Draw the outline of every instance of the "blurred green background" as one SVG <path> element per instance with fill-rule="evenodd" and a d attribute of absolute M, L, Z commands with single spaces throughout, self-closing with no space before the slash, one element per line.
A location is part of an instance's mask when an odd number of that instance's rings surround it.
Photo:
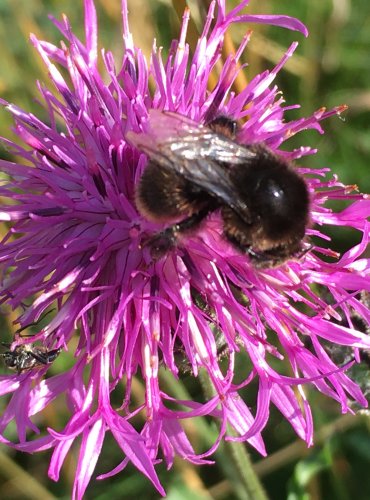
<path fill-rule="evenodd" d="M 323 136 L 311 131 L 291 138 L 291 146 L 310 145 L 320 150 L 316 157 L 307 157 L 303 163 L 313 166 L 329 166 L 345 183 L 357 184 L 363 192 L 370 192 L 369 158 L 370 148 L 370 2 L 366 0 L 251 0 L 248 12 L 289 14 L 298 17 L 308 26 L 311 35 L 307 40 L 300 34 L 281 29 L 253 25 L 254 34 L 243 58 L 250 64 L 246 71 L 247 79 L 276 63 L 293 40 L 298 40 L 300 45 L 295 55 L 279 75 L 278 82 L 283 91 L 287 104 L 301 103 L 301 110 L 292 112 L 292 117 L 309 115 L 318 108 L 346 104 L 350 107 L 342 121 L 335 116 L 322 124 L 327 133 Z M 317 433 L 315 447 L 307 450 L 304 444 L 297 441 L 289 426 L 277 412 L 272 411 L 270 422 L 264 434 L 269 456 L 266 460 L 250 452 L 270 499 L 346 499 L 368 500 L 370 496 L 370 450 L 369 417 L 365 414 L 356 417 L 340 416 L 340 408 L 332 401 L 313 391 L 310 395 Z M 58 44 L 61 37 L 47 17 L 50 12 L 59 18 L 63 12 L 68 15 L 75 33 L 83 37 L 83 0 L 0 0 L 0 96 L 45 118 L 34 101 L 38 98 L 35 80 L 47 81 L 47 74 L 39 56 L 28 41 L 29 32 Z M 160 477 L 170 499 L 246 499 L 242 476 L 233 458 L 235 452 L 231 446 L 222 446 L 216 455 L 217 465 L 199 468 L 178 460 L 171 472 L 159 465 Z M 66 499 L 70 496 L 78 450 L 69 454 L 59 484 L 47 479 L 47 470 L 50 454 L 23 455 L 0 447 L 0 499 Z M 186 3 L 182 0 L 133 0 L 129 3 L 131 28 L 137 45 L 149 56 L 153 37 L 167 50 L 171 39 L 179 33 L 179 17 Z M 129 467 L 126 471 L 108 481 L 91 481 L 86 499 L 155 499 L 159 497 L 146 479 Z M 100 45 L 121 55 L 120 0 L 96 0 L 100 22 Z M 188 427 L 194 441 L 207 445 L 218 432 L 213 423 L 199 419 Z M 102 473 L 115 466 L 122 459 L 116 446 L 107 442 L 96 472 Z M 194 23 L 191 27 L 190 43 L 194 43 L 207 0 L 189 0 Z M 354 243 L 358 235 L 347 230 L 333 232 L 334 246 L 343 249 Z M 64 407 L 61 403 L 57 409 L 48 412 L 40 424 L 57 428 Z M 0 113 L 0 135 L 11 138 L 9 114 L 2 109 Z M 237 46 L 245 30 L 251 26 L 240 25 L 231 31 L 233 43 Z M 2 320 L 3 340 L 11 338 L 11 316 Z M 368 367 L 361 367 L 356 374 L 367 392 Z M 183 389 L 195 395 L 199 384 L 185 379 Z M 64 369 L 65 360 L 58 359 L 49 371 Z M 163 372 L 163 385 L 171 384 Z M 136 390 L 139 394 L 142 388 L 138 381 Z M 3 158 L 8 154 L 0 151 Z"/>

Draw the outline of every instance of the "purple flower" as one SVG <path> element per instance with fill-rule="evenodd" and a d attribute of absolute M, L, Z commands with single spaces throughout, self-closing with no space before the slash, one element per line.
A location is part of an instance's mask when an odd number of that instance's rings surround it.
<path fill-rule="evenodd" d="M 223 239 L 219 213 L 213 213 L 202 226 L 161 259 L 152 260 L 144 239 L 166 226 L 147 221 L 135 208 L 135 188 L 146 166 L 147 158 L 127 140 L 156 126 L 154 109 L 171 111 L 200 123 L 222 114 L 245 121 L 237 138 L 241 144 L 263 143 L 289 161 L 316 152 L 308 146 L 292 151 L 279 150 L 285 140 L 308 127 L 322 133 L 320 121 L 345 109 L 319 110 L 310 117 L 288 122 L 284 112 L 290 109 L 272 81 L 296 47 L 293 43 L 275 69 L 257 75 L 238 96 L 231 89 L 239 70 L 238 61 L 251 35 L 248 31 L 235 55 L 227 57 L 215 89 L 206 90 L 211 71 L 220 60 L 224 34 L 232 23 L 261 23 L 277 25 L 307 34 L 303 24 L 287 16 L 256 16 L 239 14 L 249 1 L 245 0 L 227 14 L 224 0 L 212 1 L 196 50 L 191 57 L 185 41 L 189 12 L 185 11 L 179 39 L 172 42 L 166 62 L 154 42 L 150 65 L 134 45 L 128 25 L 126 0 L 122 0 L 124 52 L 119 66 L 110 52 L 101 52 L 107 73 L 103 78 L 97 70 L 97 21 L 93 0 L 85 0 L 86 44 L 75 38 L 67 19 L 53 21 L 66 40 L 59 48 L 30 37 L 47 67 L 57 94 L 40 84 L 39 89 L 48 117 L 48 124 L 11 103 L 1 102 L 15 119 L 15 132 L 24 146 L 3 138 L 3 143 L 20 158 L 17 162 L 1 160 L 1 168 L 8 177 L 1 185 L 2 206 L 1 219 L 10 223 L 10 230 L 1 243 L 2 302 L 19 311 L 19 329 L 38 322 L 49 311 L 47 324 L 32 337 L 17 335 L 9 350 L 23 353 L 32 366 L 0 377 L 0 394 L 13 394 L 0 422 L 1 441 L 27 453 L 54 448 L 48 475 L 56 481 L 65 457 L 77 437 L 81 440 L 73 497 L 82 498 L 98 460 L 106 432 L 111 432 L 124 454 L 122 462 L 103 478 L 121 471 L 130 461 L 164 494 L 155 469 L 161 455 L 169 468 L 177 455 L 196 464 L 204 464 L 226 434 L 227 424 L 235 431 L 225 439 L 246 440 L 264 456 L 265 449 L 261 434 L 268 420 L 271 403 L 278 408 L 300 437 L 312 445 L 313 424 L 303 384 L 310 384 L 340 403 L 343 412 L 349 411 L 349 400 L 368 405 L 359 387 L 344 373 L 348 365 L 340 366 L 331 359 L 327 344 L 351 347 L 357 360 L 359 349 L 370 347 L 370 338 L 353 326 L 351 315 L 356 314 L 369 323 L 370 311 L 359 298 L 360 291 L 370 291 L 369 260 L 361 257 L 369 240 L 370 199 L 341 184 L 329 171 L 296 167 L 306 180 L 311 199 L 310 219 L 306 237 L 317 236 L 309 252 L 272 269 L 257 269 L 248 258 Z M 178 401 L 162 389 L 158 375 L 162 365 L 175 379 L 183 377 L 178 354 L 185 358 L 187 371 L 197 378 L 200 367 L 205 370 L 214 388 L 215 396 L 202 402 Z M 197 456 L 182 426 L 187 418 L 209 415 L 221 422 L 219 436 L 212 448 Z M 64 393 L 71 418 L 62 430 L 49 429 L 42 437 L 28 439 L 27 432 L 40 433 L 31 419 Z M 315 241 L 328 241 L 325 226 L 351 226 L 362 233 L 362 242 L 340 256 Z M 67 371 L 48 378 L 43 377 L 59 348 L 66 351 L 78 334 L 74 365 Z M 257 378 L 259 390 L 254 414 L 237 393 Z M 138 405 L 132 401 L 131 388 L 134 375 L 145 383 L 145 399 Z M 247 373 L 235 373 L 234 363 L 240 352 L 247 352 L 252 367 Z M 126 388 L 119 410 L 111 405 L 111 393 L 123 379 Z M 19 443 L 10 443 L 3 434 L 10 422 L 16 421 Z M 344 210 L 336 213 L 326 206 L 328 200 L 348 200 Z M 134 427 L 133 418 L 143 410 L 147 421 L 141 429 Z M 217 348 L 220 336 L 227 352 L 222 359 Z M 156 84 L 153 93 L 148 88 L 149 75 Z M 291 367 L 291 376 L 283 375 L 287 361 Z M 38 346 L 40 359 L 31 353 Z"/>

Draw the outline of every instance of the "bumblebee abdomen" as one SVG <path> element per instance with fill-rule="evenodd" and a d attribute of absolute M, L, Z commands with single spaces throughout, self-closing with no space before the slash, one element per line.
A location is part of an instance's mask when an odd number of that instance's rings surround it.
<path fill-rule="evenodd" d="M 136 191 L 136 205 L 139 212 L 149 220 L 156 222 L 168 222 L 186 216 L 190 216 L 203 208 L 208 201 L 209 196 L 202 190 L 182 176 L 156 163 L 151 161 L 146 168 L 141 178 Z"/>

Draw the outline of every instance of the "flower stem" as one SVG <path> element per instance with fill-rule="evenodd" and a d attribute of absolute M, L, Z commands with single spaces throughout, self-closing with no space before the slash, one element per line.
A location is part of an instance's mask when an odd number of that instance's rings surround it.
<path fill-rule="evenodd" d="M 240 486 L 242 487 L 242 493 L 241 497 L 246 500 L 267 500 L 267 496 L 261 483 L 254 469 L 248 452 L 245 445 L 243 443 L 233 442 L 230 441 L 225 444 L 226 448 L 235 467 Z M 215 393 L 214 388 L 205 370 L 200 370 L 199 377 L 204 393 L 207 399 L 212 397 Z M 232 434 L 232 430 L 229 426 L 228 430 L 229 434 Z"/>
<path fill-rule="evenodd" d="M 267 500 L 267 496 L 264 490 L 263 486 L 256 473 L 245 445 L 243 443 L 233 442 L 227 442 L 226 445 L 232 460 L 237 470 L 241 482 L 243 486 L 243 491 L 245 494 L 245 498 L 249 500 Z"/>

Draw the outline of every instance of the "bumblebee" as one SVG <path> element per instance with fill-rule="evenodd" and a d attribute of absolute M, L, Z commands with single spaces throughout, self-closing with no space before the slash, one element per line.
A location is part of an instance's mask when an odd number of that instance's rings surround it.
<path fill-rule="evenodd" d="M 236 141 L 237 127 L 235 122 L 224 116 L 219 117 L 204 126 L 175 113 L 150 110 L 147 131 L 139 134 L 129 132 L 128 140 L 138 149 L 148 156 L 149 161 L 136 189 L 136 205 L 139 212 L 150 221 L 167 224 L 167 228 L 152 237 L 149 242 L 153 258 L 160 258 L 177 245 L 180 237 L 197 229 L 209 214 L 216 211 L 220 212 L 224 238 L 241 252 L 248 254 L 254 265 L 258 267 L 271 267 L 279 265 L 288 259 L 304 253 L 302 241 L 309 222 L 309 195 L 306 182 L 290 163 L 263 144 L 240 144 Z"/>

